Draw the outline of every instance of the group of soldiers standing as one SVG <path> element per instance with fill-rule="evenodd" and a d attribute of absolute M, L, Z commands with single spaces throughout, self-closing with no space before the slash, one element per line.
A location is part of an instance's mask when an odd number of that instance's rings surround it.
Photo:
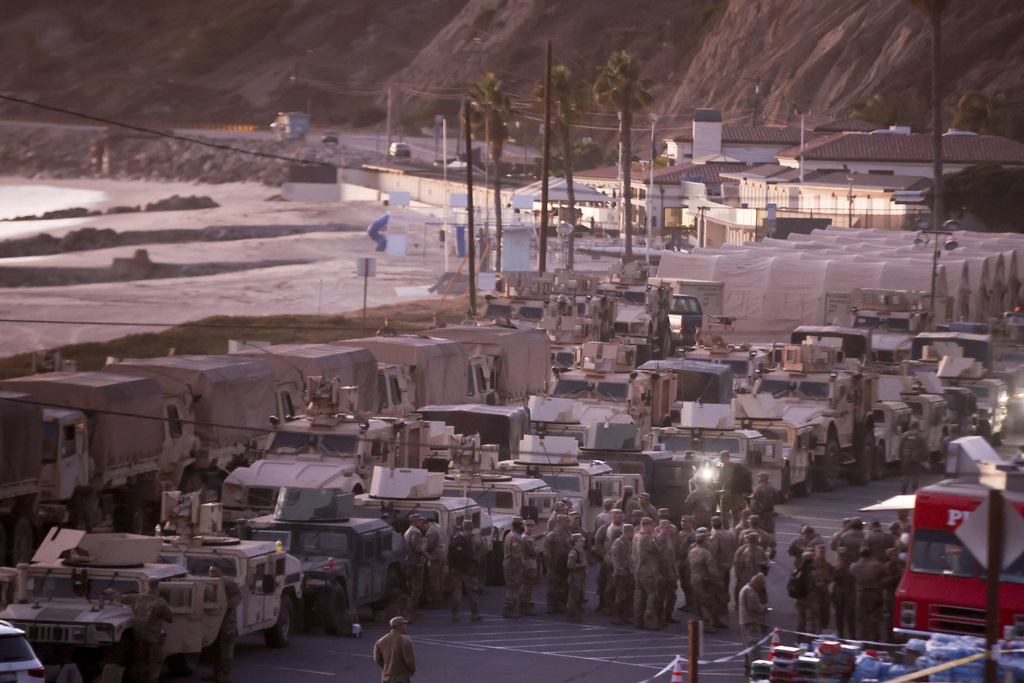
<path fill-rule="evenodd" d="M 876 642 L 891 636 L 891 630 L 883 625 L 892 622 L 895 606 L 895 591 L 904 570 L 906 547 L 904 539 L 910 528 L 907 511 L 903 511 L 884 531 L 879 521 L 871 522 L 866 532 L 861 518 L 842 519 L 842 527 L 827 544 L 809 525 L 802 526 L 800 535 L 791 544 L 788 552 L 794 559 L 794 570 L 789 585 L 796 585 L 798 577 L 804 585 L 795 595 L 798 614 L 797 630 L 804 633 L 817 634 L 829 627 L 834 613 L 835 630 L 839 637 Z M 826 554 L 830 548 L 835 554 L 835 563 L 830 563 Z"/>

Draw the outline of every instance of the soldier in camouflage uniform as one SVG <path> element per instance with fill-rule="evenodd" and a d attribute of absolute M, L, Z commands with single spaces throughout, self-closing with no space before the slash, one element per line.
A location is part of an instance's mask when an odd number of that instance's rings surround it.
<path fill-rule="evenodd" d="M 672 616 L 675 607 L 678 575 L 675 546 L 678 536 L 674 530 L 674 526 L 667 520 L 661 520 L 658 524 L 658 532 L 656 538 L 659 545 L 659 594 L 657 606 L 658 622 L 661 627 L 668 623 L 681 623 Z"/>
<path fill-rule="evenodd" d="M 732 532 L 737 541 L 737 543 L 741 545 L 744 541 L 746 532 L 750 530 L 749 521 L 749 517 L 753 514 L 749 508 L 745 507 L 739 512 L 739 522 L 732 527 Z"/>
<path fill-rule="evenodd" d="M 723 528 L 723 519 L 717 516 L 712 518 L 712 531 L 709 543 L 709 549 L 718 569 L 719 579 L 718 609 L 717 613 L 724 616 L 728 611 L 728 606 L 730 599 L 729 585 L 731 573 L 735 555 L 738 545 L 734 535 L 729 531 Z"/>
<path fill-rule="evenodd" d="M 760 545 L 764 550 L 770 560 L 775 558 L 776 552 L 776 545 L 775 536 L 765 530 L 761 522 L 759 515 L 751 514 L 748 518 L 748 531 L 755 533 L 759 536 Z"/>
<path fill-rule="evenodd" d="M 641 533 L 635 536 L 633 551 L 635 584 L 634 597 L 634 613 L 637 629 L 660 630 L 657 607 L 659 583 L 659 571 L 660 549 L 654 535 L 654 521 L 649 518 L 643 518 L 641 524 Z"/>
<path fill-rule="evenodd" d="M 703 479 L 696 478 L 696 487 L 687 497 L 684 503 L 684 510 L 693 517 L 693 523 L 695 527 L 710 527 L 711 518 L 715 513 L 717 505 L 717 493 L 709 487 Z"/>
<path fill-rule="evenodd" d="M 769 472 L 759 472 L 757 476 L 758 484 L 754 487 L 749 506 L 753 513 L 759 516 L 762 527 L 768 534 L 774 534 L 775 528 L 775 506 L 779 496 L 778 492 L 769 482 Z"/>
<path fill-rule="evenodd" d="M 525 552 L 522 537 L 524 526 L 521 518 L 515 517 L 512 522 L 512 529 L 505 537 L 503 547 L 504 552 L 503 567 L 506 589 L 506 593 L 503 612 L 503 618 L 520 618 L 522 579 L 525 566 Z"/>
<path fill-rule="evenodd" d="M 458 621 L 463 592 L 467 597 L 470 605 L 471 615 L 471 621 L 478 621 L 482 619 L 479 613 L 479 608 L 477 592 L 477 578 L 480 561 L 486 556 L 487 550 L 486 543 L 473 529 L 473 522 L 467 518 L 462 524 L 459 534 L 468 539 L 472 553 L 472 561 L 457 563 L 458 556 L 448 555 L 449 573 L 452 588 L 451 603 L 453 621 Z M 453 546 L 457 546 L 457 539 L 449 546 L 455 553 Z"/>
<path fill-rule="evenodd" d="M 524 566 L 522 584 L 520 596 L 520 615 L 525 616 L 535 616 L 537 612 L 533 611 L 533 591 L 539 580 L 539 555 L 533 535 L 533 531 L 535 527 L 535 521 L 531 519 L 524 519 L 524 531 L 522 536 L 524 555 Z"/>
<path fill-rule="evenodd" d="M 157 683 L 164 660 L 163 648 L 164 638 L 163 624 L 172 622 L 173 615 L 169 606 L 159 595 L 159 579 L 149 579 L 146 593 L 138 594 L 119 595 L 110 588 L 103 592 L 111 599 L 115 599 L 121 604 L 132 608 L 134 618 L 135 652 L 133 680 L 148 683 Z"/>
<path fill-rule="evenodd" d="M 569 551 L 566 564 L 569 573 L 568 580 L 569 591 L 568 606 L 571 621 L 575 623 L 582 623 L 583 600 L 588 561 L 584 547 L 586 539 L 583 534 L 576 533 L 571 536 L 572 546 Z"/>
<path fill-rule="evenodd" d="M 851 565 L 848 559 L 848 550 L 844 547 L 839 547 L 836 552 L 837 558 L 833 573 L 833 583 L 831 593 L 831 600 L 835 613 L 836 631 L 840 638 L 856 638 L 855 591 L 855 582 L 851 570 Z"/>
<path fill-rule="evenodd" d="M 643 492 L 638 495 L 638 501 L 642 514 L 656 520 L 659 512 L 650 502 L 650 494 Z"/>
<path fill-rule="evenodd" d="M 873 558 L 882 563 L 888 562 L 887 551 L 895 546 L 896 540 L 891 534 L 882 530 L 880 522 L 876 520 L 870 523 L 869 530 L 864 539 L 863 546 L 869 550 Z"/>
<path fill-rule="evenodd" d="M 426 570 L 427 554 L 425 548 L 423 531 L 427 528 L 427 524 L 420 514 L 414 513 L 408 517 L 409 526 L 404 535 L 408 552 L 404 567 L 405 571 L 405 581 L 408 592 L 408 620 L 411 624 L 419 613 L 419 606 L 423 591 L 424 574 Z"/>
<path fill-rule="evenodd" d="M 620 625 L 627 624 L 632 615 L 631 608 L 634 597 L 635 587 L 634 582 L 635 570 L 632 551 L 634 535 L 634 528 L 632 524 L 624 524 L 622 530 L 622 535 L 613 542 L 610 553 L 613 570 L 613 579 L 615 591 L 615 599 L 613 605 L 614 618 L 612 623 Z"/>
<path fill-rule="evenodd" d="M 927 457 L 927 447 L 925 438 L 920 429 L 919 422 L 915 419 L 911 424 L 910 429 L 902 435 L 900 444 L 901 482 L 903 494 L 913 493 L 918 487 L 918 481 Z"/>
<path fill-rule="evenodd" d="M 680 609 L 684 611 L 692 611 L 693 599 L 690 574 L 690 568 L 687 560 L 689 551 L 695 540 L 695 534 L 692 516 L 684 515 L 680 521 L 680 528 L 676 544 L 676 560 L 680 586 L 684 594 L 685 604 Z"/>
<path fill-rule="evenodd" d="M 709 549 L 709 536 L 705 533 L 697 533 L 695 543 L 688 556 L 688 562 L 690 566 L 694 601 L 693 615 L 704 622 L 706 633 L 715 633 L 718 628 L 727 627 L 720 622 L 717 612 L 718 599 L 717 594 L 720 590 L 719 574 L 717 566 Z"/>
<path fill-rule="evenodd" d="M 597 610 L 607 616 L 610 612 L 615 599 L 615 586 L 611 578 L 613 574 L 613 569 L 610 551 L 612 544 L 621 535 L 625 517 L 620 509 L 612 509 L 609 523 L 599 530 L 594 544 L 595 548 L 599 547 L 601 554 L 597 580 L 597 592 L 599 600 Z"/>
<path fill-rule="evenodd" d="M 854 579 L 857 634 L 859 640 L 878 642 L 880 637 L 882 601 L 882 582 L 883 568 L 881 564 L 871 556 L 870 551 L 866 548 L 861 548 L 858 561 L 850 568 L 850 572 Z"/>
<path fill-rule="evenodd" d="M 837 543 L 838 547 L 845 547 L 847 550 L 847 558 L 854 563 L 859 556 L 859 552 L 864 541 L 865 537 L 863 529 L 863 522 L 860 517 L 855 517 L 850 520 L 850 528 L 839 536 Z"/>
<path fill-rule="evenodd" d="M 749 582 L 752 577 L 759 573 L 763 573 L 768 568 L 768 557 L 760 546 L 760 537 L 756 532 L 748 531 L 745 540 L 745 544 L 737 549 L 734 559 L 734 572 L 735 576 L 734 599 L 738 601 L 738 594 L 740 589 Z"/>
<path fill-rule="evenodd" d="M 634 496 L 634 490 L 632 486 L 625 486 L 623 489 L 623 495 L 616 507 L 623 510 L 626 515 L 631 515 L 634 510 L 640 510 L 640 503 Z"/>
<path fill-rule="evenodd" d="M 881 582 L 882 592 L 882 624 L 892 624 L 894 620 L 895 606 L 895 596 L 897 587 L 902 577 L 904 563 L 900 561 L 898 549 L 890 548 L 887 552 L 886 562 L 883 566 L 883 573 Z M 894 642 L 894 632 L 886 627 L 885 642 Z"/>
<path fill-rule="evenodd" d="M 815 611 L 816 623 L 820 631 L 828 628 L 830 624 L 830 590 L 834 577 L 835 571 L 833 565 L 827 561 L 827 551 L 824 544 L 817 544 L 814 550 L 814 562 L 811 577 L 811 592 L 816 601 L 813 607 Z"/>
<path fill-rule="evenodd" d="M 215 642 L 213 646 L 214 656 L 214 664 L 213 675 L 208 679 L 220 683 L 230 683 L 235 643 L 238 635 L 237 610 L 242 601 L 241 589 L 232 578 L 224 576 L 219 567 L 212 565 L 208 571 L 210 577 L 221 579 L 225 593 L 227 608 Z"/>
<path fill-rule="evenodd" d="M 424 534 L 424 549 L 427 554 L 427 565 L 425 585 L 425 595 L 427 607 L 433 609 L 441 607 L 442 601 L 442 581 L 447 562 L 447 544 L 445 536 L 437 522 L 429 521 Z"/>
<path fill-rule="evenodd" d="M 567 608 L 568 592 L 567 576 L 561 576 L 554 570 L 560 556 L 568 551 L 571 535 L 569 531 L 569 518 L 564 515 L 559 515 L 554 530 L 550 531 L 545 537 L 543 545 L 544 558 L 547 569 L 548 582 L 547 593 L 548 614 L 565 612 Z"/>
<path fill-rule="evenodd" d="M 611 516 L 611 512 L 614 507 L 615 500 L 611 498 L 605 498 L 603 502 L 602 511 L 596 515 L 594 523 L 594 528 L 599 529 L 610 521 Z"/>

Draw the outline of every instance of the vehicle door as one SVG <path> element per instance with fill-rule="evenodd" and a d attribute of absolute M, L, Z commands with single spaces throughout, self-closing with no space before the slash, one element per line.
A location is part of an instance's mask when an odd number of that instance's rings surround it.
<path fill-rule="evenodd" d="M 377 531 L 369 531 L 358 534 L 358 551 L 356 555 L 355 572 L 357 578 L 356 585 L 353 595 L 358 603 L 363 603 L 375 594 L 375 583 L 374 578 L 375 562 L 379 553 L 377 535 Z M 377 587 L 381 586 L 383 582 L 378 580 Z"/>
<path fill-rule="evenodd" d="M 166 625 L 165 655 L 180 653 L 198 653 L 204 648 L 212 644 L 217 636 L 224 616 L 226 601 L 222 583 L 218 579 L 198 578 L 190 581 L 161 581 L 160 586 L 160 596 L 167 601 L 174 616 L 172 623 Z"/>
<path fill-rule="evenodd" d="M 383 596 L 388 587 L 387 583 L 388 563 L 393 551 L 394 534 L 392 528 L 384 528 L 376 531 L 376 547 L 377 553 L 373 561 L 373 594 Z"/>
<path fill-rule="evenodd" d="M 532 491 L 524 494 L 522 508 L 519 513 L 524 519 L 528 516 L 535 519 L 539 526 L 547 521 L 553 513 L 554 505 L 559 496 L 553 491 Z M 535 513 L 536 517 L 532 517 Z"/>
<path fill-rule="evenodd" d="M 245 604 L 244 615 L 245 632 L 251 632 L 262 629 L 266 621 L 272 619 L 274 614 L 273 603 L 274 593 L 274 565 L 269 557 L 248 558 L 247 565 L 246 587 L 243 592 Z"/>
<path fill-rule="evenodd" d="M 46 447 L 51 453 L 56 452 L 58 481 L 54 491 L 58 500 L 71 500 L 76 487 L 87 486 L 89 479 L 90 460 L 88 452 L 85 421 L 63 422 L 57 421 L 44 425 L 44 440 L 48 442 L 53 440 L 53 446 L 47 443 Z"/>

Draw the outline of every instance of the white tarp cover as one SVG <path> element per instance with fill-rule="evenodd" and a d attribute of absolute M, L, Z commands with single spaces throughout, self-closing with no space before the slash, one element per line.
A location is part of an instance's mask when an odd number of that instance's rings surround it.
<path fill-rule="evenodd" d="M 980 463 L 1000 464 L 1005 461 L 984 438 L 979 436 L 969 436 L 956 439 L 949 443 L 946 462 L 946 475 L 979 474 L 982 470 Z"/>
<path fill-rule="evenodd" d="M 607 203 L 613 201 L 612 198 L 574 180 L 573 186 L 575 203 Z M 568 202 L 567 179 L 550 177 L 548 187 L 548 202 Z M 542 182 L 538 181 L 529 185 L 517 189 L 513 192 L 513 196 L 520 196 L 531 197 L 536 202 L 540 202 L 542 195 Z"/>
<path fill-rule="evenodd" d="M 88 416 L 89 442 L 89 454 L 102 476 L 116 467 L 130 464 L 137 465 L 152 459 L 155 468 L 164 443 L 164 408 L 163 393 L 158 383 L 151 379 L 108 372 L 57 372 L 0 381 L 0 389 L 25 393 L 50 406 L 74 409 L 84 412 Z"/>
<path fill-rule="evenodd" d="M 269 428 L 269 417 L 276 412 L 275 391 L 276 378 L 270 366 L 261 360 L 243 354 L 218 356 L 172 356 L 142 359 L 125 359 L 105 367 L 103 371 L 149 377 L 156 381 L 167 395 L 185 394 L 194 397 L 195 432 L 203 448 L 228 446 L 264 436 Z"/>
<path fill-rule="evenodd" d="M 408 366 L 415 388 L 414 408 L 434 403 L 465 403 L 468 395 L 467 386 L 468 356 L 461 343 L 416 335 L 397 335 L 341 340 L 331 344 L 369 349 L 380 363 Z"/>
<path fill-rule="evenodd" d="M 500 405 L 524 401 L 528 395 L 546 394 L 550 370 L 550 341 L 545 331 L 538 329 L 521 329 L 496 326 L 457 325 L 426 331 L 424 335 L 460 342 L 469 356 L 496 356 L 495 369 L 496 378 L 495 385 Z"/>
<path fill-rule="evenodd" d="M 329 379 L 338 378 L 344 386 L 358 386 L 358 410 L 372 414 L 377 411 L 380 405 L 377 377 L 377 361 L 372 352 L 366 349 L 325 344 L 283 344 L 249 349 L 238 354 L 255 357 L 269 365 L 274 371 L 278 382 L 306 382 L 306 377 L 321 376 Z"/>
<path fill-rule="evenodd" d="M 0 392 L 0 485 L 38 478 L 41 469 L 43 417 L 42 408 L 31 403 L 33 399 L 27 393 Z"/>

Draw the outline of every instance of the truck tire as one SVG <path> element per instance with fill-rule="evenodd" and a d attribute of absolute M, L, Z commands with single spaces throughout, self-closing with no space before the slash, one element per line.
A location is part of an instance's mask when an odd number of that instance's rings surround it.
<path fill-rule="evenodd" d="M 200 658 L 200 653 L 178 653 L 167 656 L 166 661 L 170 677 L 175 678 L 184 678 L 192 675 L 198 667 Z"/>
<path fill-rule="evenodd" d="M 840 447 L 838 441 L 834 435 L 830 435 L 826 444 L 824 452 L 819 458 L 813 476 L 815 476 L 814 489 L 820 491 L 829 492 L 835 489 L 838 479 L 839 469 Z"/>
<path fill-rule="evenodd" d="M 808 497 L 815 491 L 814 482 L 814 474 L 809 468 L 805 473 L 805 477 L 803 481 L 793 485 L 793 495 L 796 497 Z"/>
<path fill-rule="evenodd" d="M 296 623 L 296 611 L 294 600 L 290 594 L 284 594 L 281 598 L 281 604 L 277 622 L 271 627 L 264 630 L 264 637 L 266 646 L 275 649 L 285 648 L 289 643 L 293 627 Z"/>
<path fill-rule="evenodd" d="M 783 468 L 781 475 L 780 489 L 778 495 L 778 503 L 786 503 L 788 501 L 793 489 L 791 481 L 791 474 L 790 465 L 787 463 Z"/>
<path fill-rule="evenodd" d="M 348 618 L 348 597 L 344 586 L 335 582 L 319 595 L 316 604 L 316 612 L 319 621 L 329 635 L 347 635 L 351 633 L 352 622 Z"/>
<path fill-rule="evenodd" d="M 13 529 L 11 545 L 11 554 L 12 566 L 16 566 L 20 563 L 29 563 L 34 553 L 34 536 L 32 526 L 27 517 L 19 517 L 15 523 Z"/>
<path fill-rule="evenodd" d="M 884 442 L 880 442 L 874 441 L 874 453 L 872 479 L 875 480 L 880 480 L 884 478 L 886 474 L 886 463 L 884 447 Z"/>
<path fill-rule="evenodd" d="M 979 423 L 977 427 L 977 434 L 983 438 L 992 445 L 993 439 L 990 423 L 986 420 Z"/>

